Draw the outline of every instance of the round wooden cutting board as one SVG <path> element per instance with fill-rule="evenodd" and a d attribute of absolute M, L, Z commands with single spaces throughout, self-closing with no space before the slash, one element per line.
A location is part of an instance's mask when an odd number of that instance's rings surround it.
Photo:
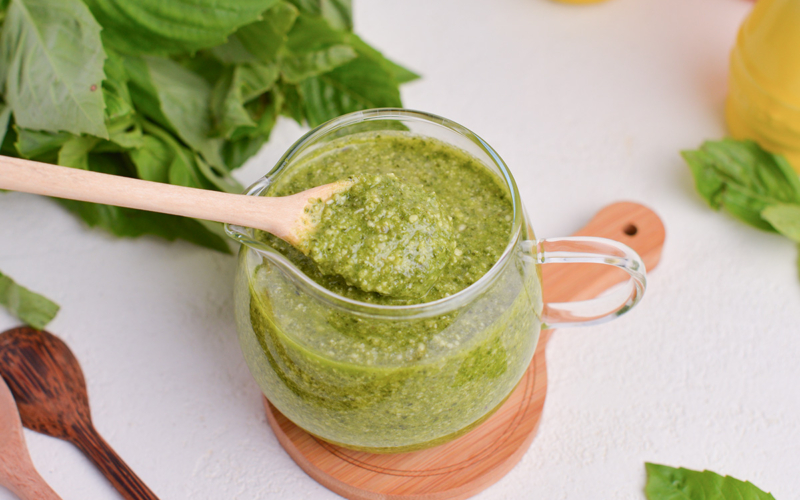
<path fill-rule="evenodd" d="M 282 446 L 302 469 L 322 485 L 351 500 L 415 499 L 424 500 L 464 499 L 474 495 L 496 482 L 515 466 L 527 450 L 536 433 L 543 410 L 547 384 L 545 348 L 553 330 L 543 331 L 529 368 L 513 393 L 500 409 L 486 421 L 460 438 L 436 447 L 415 452 L 395 454 L 374 454 L 355 451 L 327 443 L 308 434 L 290 421 L 264 399 L 269 423 Z M 622 242 L 636 250 L 643 259 L 649 273 L 658 264 L 665 237 L 665 229 L 659 217 L 649 209 L 636 203 L 620 202 L 604 208 L 576 235 L 606 237 Z M 550 264 L 543 266 L 544 302 L 563 302 L 594 297 L 627 278 L 625 273 L 611 267 L 589 264 Z"/>

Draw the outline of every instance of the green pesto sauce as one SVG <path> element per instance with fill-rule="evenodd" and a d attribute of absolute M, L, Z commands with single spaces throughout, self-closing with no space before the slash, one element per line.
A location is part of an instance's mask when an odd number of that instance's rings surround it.
<path fill-rule="evenodd" d="M 243 352 L 253 375 L 273 405 L 302 428 L 326 440 L 353 448 L 381 452 L 405 451 L 427 447 L 464 432 L 489 415 L 515 387 L 531 360 L 540 329 L 541 291 L 537 267 L 528 260 L 512 257 L 499 269 L 484 291 L 460 308 L 438 316 L 401 320 L 364 316 L 333 307 L 301 290 L 280 266 L 243 251 L 236 286 L 237 322 Z M 258 237 L 294 263 L 302 272 L 327 289 L 345 297 L 374 304 L 401 305 L 433 301 L 457 293 L 481 278 L 500 258 L 511 237 L 513 210 L 510 194 L 499 179 L 470 154 L 438 141 L 406 132 L 384 132 L 354 134 L 322 145 L 282 172 L 266 194 L 273 196 L 287 195 L 354 175 L 383 176 L 393 174 L 403 183 L 424 193 L 434 193 L 442 212 L 452 219 L 451 253 L 434 284 L 420 295 L 400 297 L 362 289 L 336 274 L 326 274 L 313 260 L 277 238 L 261 232 Z"/>
<path fill-rule="evenodd" d="M 438 201 L 441 213 L 447 215 L 452 228 L 452 258 L 446 262 L 439 278 L 424 295 L 393 297 L 363 290 L 335 274 L 327 274 L 311 259 L 281 240 L 261 231 L 257 236 L 291 259 L 305 274 L 324 287 L 340 295 L 364 302 L 391 305 L 406 305 L 433 301 L 453 294 L 469 286 L 485 274 L 501 256 L 509 240 L 513 210 L 508 190 L 477 159 L 463 151 L 433 139 L 397 132 L 382 132 L 361 134 L 327 144 L 291 167 L 268 191 L 268 196 L 283 196 L 297 193 L 315 186 L 331 183 L 355 175 L 371 176 L 393 174 L 404 184 L 426 193 L 433 193 Z"/>
<path fill-rule="evenodd" d="M 302 242 L 303 250 L 317 265 L 322 273 L 340 275 L 347 284 L 368 292 L 374 292 L 393 297 L 419 298 L 425 296 L 439 277 L 449 261 L 455 259 L 455 245 L 451 220 L 442 210 L 435 193 L 403 183 L 392 173 L 374 175 L 359 175 L 349 178 L 353 185 L 310 210 L 319 212 L 319 220 L 313 232 Z"/>

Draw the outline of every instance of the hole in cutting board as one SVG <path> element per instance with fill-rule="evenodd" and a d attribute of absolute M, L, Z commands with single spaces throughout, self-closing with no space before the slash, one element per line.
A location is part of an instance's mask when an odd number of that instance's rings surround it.
<path fill-rule="evenodd" d="M 623 228 L 623 232 L 627 235 L 629 236 L 633 236 L 637 234 L 638 230 L 638 228 L 633 224 L 629 224 Z"/>

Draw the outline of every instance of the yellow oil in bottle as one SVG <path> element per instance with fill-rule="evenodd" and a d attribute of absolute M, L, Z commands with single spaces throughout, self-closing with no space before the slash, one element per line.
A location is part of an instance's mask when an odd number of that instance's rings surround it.
<path fill-rule="evenodd" d="M 726 119 L 731 134 L 738 139 L 753 139 L 769 151 L 783 154 L 800 173 L 800 0 L 759 0 L 741 27 L 730 58 L 729 92 L 726 104 Z"/>

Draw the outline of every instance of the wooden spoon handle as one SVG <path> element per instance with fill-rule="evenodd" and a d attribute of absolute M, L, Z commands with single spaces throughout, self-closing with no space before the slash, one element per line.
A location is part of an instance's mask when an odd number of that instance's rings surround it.
<path fill-rule="evenodd" d="M 38 473 L 31 463 L 28 466 L 22 467 L 15 471 L 11 471 L 7 470 L 0 472 L 0 483 L 22 500 L 62 500 L 60 496 L 50 487 Z"/>
<path fill-rule="evenodd" d="M 126 500 L 158 500 L 158 498 L 102 438 L 93 427 L 76 426 L 71 441 L 97 466 L 100 471 Z"/>
<path fill-rule="evenodd" d="M 48 196 L 117 206 L 253 227 L 253 222 L 274 218 L 273 210 L 279 211 L 286 204 L 279 198 L 255 197 L 178 186 L 83 170 L 10 157 L 0 156 L 0 189 L 4 189 Z"/>

